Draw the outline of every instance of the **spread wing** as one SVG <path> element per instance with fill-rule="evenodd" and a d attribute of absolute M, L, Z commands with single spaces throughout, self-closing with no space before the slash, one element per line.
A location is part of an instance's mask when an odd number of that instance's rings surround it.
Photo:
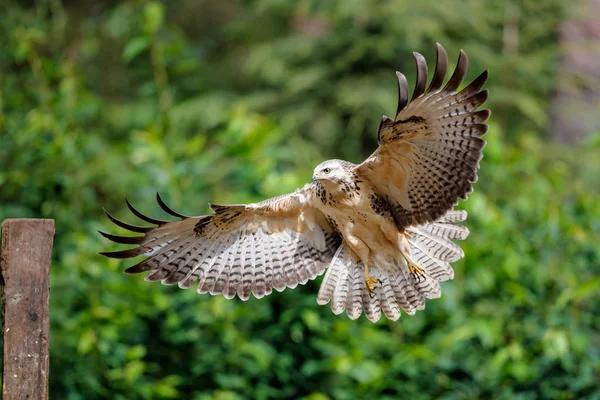
<path fill-rule="evenodd" d="M 293 288 L 323 273 L 341 242 L 341 238 L 332 228 L 323 214 L 311 205 L 313 197 L 312 185 L 307 185 L 302 189 L 290 194 L 272 198 L 259 203 L 244 205 L 210 205 L 215 214 L 206 216 L 190 217 L 178 213 L 169 208 L 157 194 L 157 201 L 163 210 L 180 219 L 176 221 L 165 221 L 148 217 L 137 210 L 127 201 L 128 206 L 132 213 L 141 219 L 157 226 L 151 227 L 140 227 L 121 222 L 106 212 L 108 218 L 118 226 L 145 235 L 131 237 L 117 236 L 100 232 L 105 237 L 117 243 L 138 245 L 131 249 L 100 254 L 113 258 L 131 258 L 145 254 L 146 259 L 127 269 L 125 273 L 136 273 L 149 272 L 145 279 L 149 281 L 160 281 L 166 285 L 178 283 L 181 288 L 188 288 L 198 281 L 198 293 L 222 294 L 229 299 L 237 295 L 243 300 L 247 300 L 251 293 L 260 298 L 271 293 L 273 288 L 280 291 L 288 287 Z"/>
<path fill-rule="evenodd" d="M 399 228 L 435 221 L 456 205 L 459 199 L 465 199 L 472 190 L 472 183 L 477 180 L 477 171 L 485 142 L 482 138 L 489 128 L 484 123 L 490 116 L 490 110 L 476 111 L 488 99 L 488 90 L 480 90 L 487 79 L 487 70 L 458 93 L 457 89 L 466 75 L 468 61 L 466 54 L 461 50 L 456 69 L 447 83 L 442 88 L 447 68 L 447 53 L 438 43 L 436 70 L 427 90 L 427 66 L 423 56 L 414 52 L 417 68 L 417 79 L 412 99 L 408 102 L 408 88 L 406 77 L 397 71 L 399 98 L 397 112 L 394 119 L 384 116 L 381 122 L 378 135 L 379 148 L 356 169 L 357 174 L 369 180 L 380 194 L 386 197 L 393 206 L 394 217 Z"/>

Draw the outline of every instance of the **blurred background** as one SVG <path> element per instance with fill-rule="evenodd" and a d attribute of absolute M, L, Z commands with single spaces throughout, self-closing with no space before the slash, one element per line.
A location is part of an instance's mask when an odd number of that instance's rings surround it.
<path fill-rule="evenodd" d="M 600 9 L 596 0 L 461 1 L 251 0 L 192 1 L 112 0 L 2 0 L 0 10 L 0 219 L 20 217 L 52 218 L 57 221 L 51 280 L 51 399 L 351 399 L 355 398 L 466 399 L 567 399 L 600 398 L 600 28 Z M 178 212 L 195 215 L 208 212 L 207 203 L 246 203 L 291 191 L 309 181 L 314 166 L 328 157 L 360 162 L 376 148 L 377 129 L 382 114 L 393 115 L 397 99 L 394 70 L 405 72 L 412 87 L 415 77 L 413 50 L 423 53 L 433 69 L 436 41 L 444 44 L 454 64 L 462 47 L 470 58 L 469 80 L 489 68 L 490 134 L 475 192 L 458 207 L 468 210 L 471 236 L 462 244 L 467 258 L 455 264 L 456 280 L 443 284 L 443 298 L 427 302 L 426 310 L 391 323 L 384 318 L 376 324 L 335 315 L 314 301 L 321 278 L 302 287 L 244 303 L 144 282 L 142 277 L 121 274 L 128 264 L 99 257 L 98 252 L 120 249 L 98 235 L 96 229 L 119 233 L 102 214 L 102 206 L 121 219 L 134 222 L 125 207 L 124 196 L 147 214 L 164 218 L 154 201 L 156 191 Z"/>

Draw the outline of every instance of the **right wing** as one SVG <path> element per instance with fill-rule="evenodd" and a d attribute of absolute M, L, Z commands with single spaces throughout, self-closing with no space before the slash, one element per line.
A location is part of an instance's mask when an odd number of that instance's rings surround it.
<path fill-rule="evenodd" d="M 392 211 L 399 229 L 435 221 L 456 205 L 459 199 L 465 199 L 472 190 L 472 185 L 477 179 L 477 172 L 485 143 L 481 137 L 489 130 L 485 123 L 490 115 L 490 110 L 478 110 L 488 99 L 488 91 L 482 89 L 488 75 L 486 70 L 461 91 L 457 91 L 466 73 L 468 63 L 466 54 L 461 50 L 456 70 L 443 88 L 447 67 L 447 55 L 442 46 L 438 44 L 436 69 L 429 87 L 427 88 L 427 65 L 422 55 L 415 53 L 417 64 L 417 81 L 412 99 L 408 101 L 408 86 L 404 75 L 397 73 L 399 94 L 398 108 L 395 119 L 384 117 L 381 123 L 378 136 L 379 146 L 375 152 L 355 169 L 358 175 L 369 180 L 379 194 L 385 197 L 392 205 Z"/>
<path fill-rule="evenodd" d="M 166 285 L 178 283 L 181 288 L 188 288 L 198 281 L 198 293 L 222 294 L 227 298 L 233 298 L 236 294 L 243 300 L 247 300 L 251 293 L 260 298 L 271 293 L 273 288 L 281 292 L 287 287 L 293 288 L 315 278 L 323 273 L 341 242 L 341 238 L 329 224 L 323 214 L 311 205 L 313 197 L 312 184 L 293 193 L 272 198 L 259 203 L 244 205 L 210 205 L 214 215 L 190 217 L 179 214 L 168 207 L 157 194 L 157 202 L 164 211 L 181 219 L 177 221 L 165 221 L 147 217 L 137 210 L 127 201 L 128 206 L 132 213 L 144 221 L 157 225 L 156 227 L 140 227 L 121 222 L 106 212 L 108 218 L 118 226 L 145 235 L 133 237 L 117 236 L 100 232 L 105 237 L 117 243 L 139 245 L 134 248 L 120 251 L 99 253 L 110 258 L 130 258 L 145 254 L 146 259 L 127 269 L 126 273 L 151 272 L 144 278 L 149 281 L 160 281 Z"/>

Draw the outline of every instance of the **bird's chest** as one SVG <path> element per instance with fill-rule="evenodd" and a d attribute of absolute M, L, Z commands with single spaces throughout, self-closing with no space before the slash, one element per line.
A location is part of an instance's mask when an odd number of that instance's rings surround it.
<path fill-rule="evenodd" d="M 343 235 L 356 234 L 362 236 L 366 236 L 369 232 L 373 233 L 388 225 L 393 221 L 386 202 L 378 195 L 373 190 L 367 183 L 359 179 L 350 183 L 342 184 L 335 190 L 328 191 L 325 187 L 317 191 L 319 207 L 326 216 L 330 224 Z"/>
<path fill-rule="evenodd" d="M 359 207 L 365 190 L 365 184 L 360 180 L 355 180 L 347 182 L 343 182 L 334 188 L 328 188 L 321 184 L 317 184 L 315 189 L 317 200 L 317 207 L 327 214 L 326 211 L 339 210 L 344 209 L 347 213 L 348 209 Z"/>

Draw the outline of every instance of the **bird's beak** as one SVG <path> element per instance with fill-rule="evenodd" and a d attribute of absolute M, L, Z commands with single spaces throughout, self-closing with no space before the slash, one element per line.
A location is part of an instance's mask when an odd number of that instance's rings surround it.
<path fill-rule="evenodd" d="M 312 182 L 314 183 L 318 180 L 314 174 L 312 177 Z"/>

